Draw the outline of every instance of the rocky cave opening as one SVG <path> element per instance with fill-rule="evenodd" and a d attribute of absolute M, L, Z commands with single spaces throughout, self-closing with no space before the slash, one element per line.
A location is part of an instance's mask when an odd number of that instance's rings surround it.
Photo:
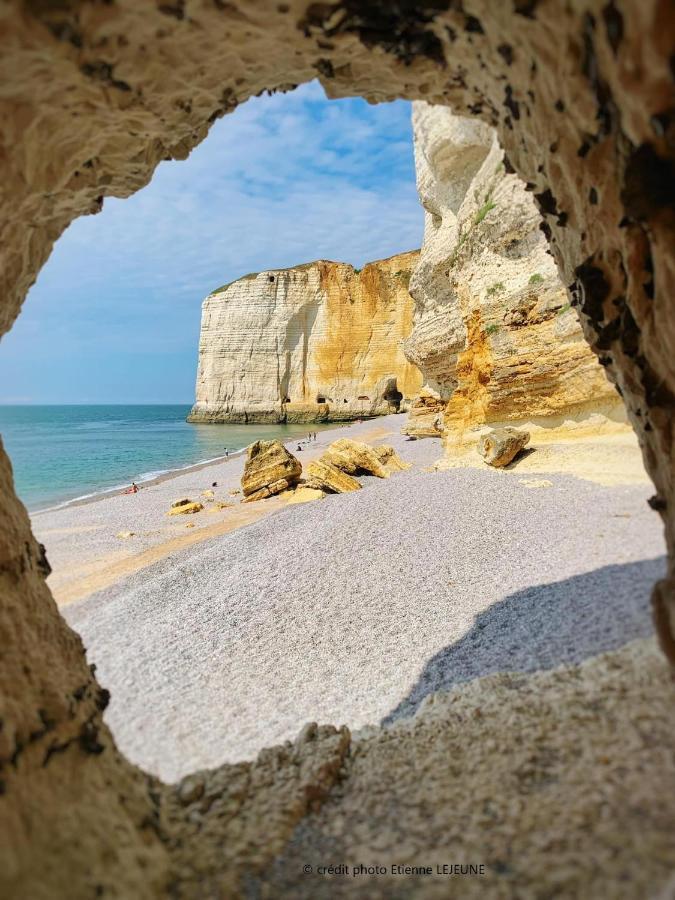
<path fill-rule="evenodd" d="M 397 412 L 399 411 L 403 397 L 403 393 L 398 388 L 397 383 L 397 379 L 393 378 L 388 380 L 387 384 L 383 393 L 383 399 Z"/>
<path fill-rule="evenodd" d="M 511 166 L 520 174 L 539 205 L 553 256 L 590 342 L 622 396 L 656 488 L 654 504 L 665 524 L 670 574 L 653 588 L 654 617 L 662 650 L 675 663 L 673 553 L 675 537 L 672 418 L 675 401 L 675 321 L 671 301 L 675 280 L 673 245 L 675 184 L 673 57 L 675 19 L 661 3 L 587 2 L 573 9 L 561 0 L 493 5 L 475 0 L 457 4 L 308 4 L 291 0 L 239 8 L 236 4 L 104 5 L 93 3 L 8 5 L 2 16 L 12 47 L 4 56 L 3 183 L 9 199 L 3 216 L 2 329 L 6 332 L 59 234 L 78 216 L 99 210 L 104 195 L 127 196 L 145 184 L 162 158 L 184 158 L 219 117 L 261 90 L 286 90 L 317 75 L 330 96 L 360 95 L 375 102 L 393 98 L 421 99 L 481 117 L 496 128 Z M 361 820 L 363 833 L 380 826 L 377 777 L 349 761 L 349 733 L 326 726 L 303 733 L 295 747 L 264 751 L 253 764 L 220 768 L 203 781 L 168 788 L 131 765 L 120 755 L 101 717 L 108 698 L 86 661 L 81 641 L 64 623 L 46 586 L 40 554 L 25 511 L 14 494 L 10 462 L 3 452 L 0 467 L 3 501 L 0 517 L 2 631 L 10 637 L 2 663 L 3 727 L 0 736 L 4 819 L 12 838 L 4 850 L 4 876 L 14 891 L 33 896 L 158 896 L 167 890 L 190 897 L 206 887 L 232 893 L 246 879 L 267 870 L 302 820 L 319 809 L 339 781 L 344 794 L 350 778 L 359 783 L 372 817 Z M 420 808 L 434 800 L 423 791 L 438 788 L 438 768 L 451 750 L 438 744 L 431 753 L 411 742 Z M 437 832 L 411 816 L 403 839 L 417 847 L 443 847 L 445 828 Z M 187 818 L 186 801 L 205 792 L 210 804 L 198 828 Z M 659 804 L 660 791 L 644 781 L 645 803 Z M 534 867 L 529 877 L 538 888 L 547 883 L 547 871 Z M 599 677 L 599 690 L 611 696 L 611 678 Z M 551 56 L 551 40 L 569 52 Z"/>

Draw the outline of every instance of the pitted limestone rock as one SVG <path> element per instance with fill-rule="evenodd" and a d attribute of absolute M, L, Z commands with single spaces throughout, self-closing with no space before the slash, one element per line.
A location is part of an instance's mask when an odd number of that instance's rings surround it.
<path fill-rule="evenodd" d="M 410 284 L 416 305 L 413 329 L 404 346 L 409 359 L 419 366 L 425 378 L 425 388 L 412 406 L 404 432 L 418 436 L 446 434 L 448 446 L 483 424 L 584 417 L 593 413 L 620 414 L 621 401 L 585 340 L 576 311 L 572 307 L 543 233 L 541 214 L 530 191 L 512 170 L 493 128 L 479 121 L 453 114 L 449 109 L 416 102 L 413 115 L 418 192 L 425 210 L 425 233 L 420 258 Z"/>

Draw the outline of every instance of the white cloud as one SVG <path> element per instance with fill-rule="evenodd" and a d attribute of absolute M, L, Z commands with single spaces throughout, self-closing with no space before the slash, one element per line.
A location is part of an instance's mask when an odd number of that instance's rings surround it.
<path fill-rule="evenodd" d="M 210 135 L 184 162 L 162 163 L 149 186 L 128 200 L 107 199 L 101 214 L 76 220 L 63 236 L 30 295 L 21 320 L 3 343 L 0 377 L 14 379 L 13 394 L 45 395 L 31 367 L 31 354 L 40 353 L 40 369 L 47 365 L 49 353 L 70 376 L 63 386 L 77 382 L 78 354 L 96 349 L 101 367 L 120 367 L 119 351 L 165 355 L 169 364 L 182 366 L 187 396 L 192 389 L 201 299 L 213 288 L 248 272 L 326 257 L 358 264 L 420 245 L 423 218 L 415 193 L 408 104 L 398 103 L 373 108 L 361 101 L 327 101 L 317 83 L 288 94 L 254 99 L 215 124 Z M 148 395 L 159 396 L 162 376 L 160 365 Z"/>

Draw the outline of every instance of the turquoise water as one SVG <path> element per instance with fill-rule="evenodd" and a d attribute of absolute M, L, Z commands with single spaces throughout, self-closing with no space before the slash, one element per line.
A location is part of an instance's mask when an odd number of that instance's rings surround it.
<path fill-rule="evenodd" d="M 18 493 L 29 510 L 42 509 L 101 491 L 148 479 L 163 472 L 223 456 L 226 447 L 231 454 L 258 439 L 278 438 L 285 441 L 304 436 L 310 428 L 319 432 L 322 426 L 290 425 L 195 425 L 184 422 L 190 408 L 186 405 L 139 405 L 135 406 L 97 405 L 71 405 L 67 406 L 0 406 L 0 434 L 11 459 Z"/>

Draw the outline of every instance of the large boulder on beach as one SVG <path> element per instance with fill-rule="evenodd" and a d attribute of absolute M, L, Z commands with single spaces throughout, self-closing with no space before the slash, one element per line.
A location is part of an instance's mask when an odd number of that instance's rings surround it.
<path fill-rule="evenodd" d="M 277 439 L 268 441 L 256 441 L 248 447 L 246 461 L 241 481 L 241 485 L 245 500 L 247 502 L 268 497 L 287 489 L 297 483 L 302 473 L 302 464 Z"/>
<path fill-rule="evenodd" d="M 306 478 L 305 483 L 306 487 L 330 493 L 343 493 L 361 489 L 361 485 L 357 480 L 330 463 L 325 461 L 323 457 L 310 463 L 306 471 Z"/>
<path fill-rule="evenodd" d="M 375 449 L 367 444 L 347 438 L 343 438 L 335 441 L 329 445 L 322 455 L 321 459 L 348 474 L 368 474 L 387 479 L 390 475 Z"/>
<path fill-rule="evenodd" d="M 520 451 L 526 446 L 530 439 L 530 433 L 510 427 L 503 428 L 492 430 L 480 438 L 478 446 L 478 451 L 488 465 L 495 467 L 503 467 L 511 463 Z"/>

